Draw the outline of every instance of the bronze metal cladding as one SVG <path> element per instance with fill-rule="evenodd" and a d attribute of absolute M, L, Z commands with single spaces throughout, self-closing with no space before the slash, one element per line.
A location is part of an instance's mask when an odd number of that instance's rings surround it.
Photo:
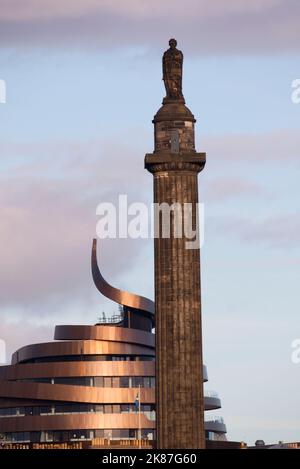
<path fill-rule="evenodd" d="M 93 279 L 96 287 L 103 295 L 119 304 L 130 307 L 150 313 L 153 315 L 155 310 L 154 302 L 147 298 L 131 293 L 118 289 L 110 285 L 103 277 L 99 269 L 97 261 L 97 241 L 95 238 L 93 241 L 91 261 L 92 273 Z"/>
<path fill-rule="evenodd" d="M 45 430 L 53 430 L 90 429 L 95 429 L 99 428 L 104 429 L 125 429 L 130 428 L 137 429 L 139 426 L 138 417 L 138 413 L 131 413 L 127 414 L 91 414 L 66 415 L 32 416 L 28 416 L 21 418 L 10 418 L 0 419 L 0 432 L 36 431 Z M 145 415 L 141 414 L 141 427 L 149 429 L 151 428 L 155 429 L 155 422 L 150 420 Z"/>
<path fill-rule="evenodd" d="M 20 364 L 0 367 L 0 379 L 12 380 L 33 378 L 60 377 L 106 376 L 155 376 L 155 365 L 154 361 L 118 361 L 90 362 L 60 362 L 46 363 Z"/>
<path fill-rule="evenodd" d="M 0 380 L 0 393 L 1 397 L 30 399 L 37 399 L 55 401 L 110 404 L 115 403 L 128 403 L 133 404 L 137 394 L 138 388 L 103 388 L 57 384 L 38 383 L 9 381 Z M 141 388 L 141 402 L 148 403 L 155 403 L 154 389 L 150 388 Z"/>
<path fill-rule="evenodd" d="M 144 347 L 137 345 L 119 342 L 86 340 L 79 340 L 77 341 L 37 344 L 30 345 L 23 347 L 13 354 L 12 359 L 12 365 L 23 361 L 41 357 L 45 357 L 71 355 L 90 355 L 94 354 L 117 355 L 145 355 L 154 356 L 154 352 L 153 348 Z"/>
<path fill-rule="evenodd" d="M 29 345 L 22 348 L 13 354 L 12 365 L 0 367 L 0 408 L 16 408 L 32 406 L 49 406 L 59 404 L 104 404 L 111 405 L 134 404 L 139 388 L 116 388 L 44 383 L 25 381 L 41 378 L 110 376 L 117 377 L 128 376 L 155 377 L 155 361 L 142 361 L 142 356 L 149 356 L 154 358 L 154 335 L 145 331 L 105 325 L 106 326 L 58 326 L 55 333 L 55 337 L 65 341 Z M 70 414 L 36 415 L 5 416 L 0 417 L 0 432 L 4 433 L 49 430 L 115 429 L 138 429 L 138 416 L 135 412 L 107 414 L 84 412 Z M 132 361 L 101 361 L 81 361 L 82 357 L 88 358 L 88 354 L 121 355 L 136 355 L 141 359 Z M 140 388 L 141 404 L 155 405 L 155 388 Z M 148 429 L 155 429 L 155 423 L 142 413 L 141 418 L 141 428 Z M 40 357 L 49 357 L 49 362 L 22 363 L 23 360 L 35 359 Z M 70 355 L 78 355 L 77 361 L 64 361 L 64 357 Z M 51 361 L 52 356 L 61 356 L 61 361 Z"/>
<path fill-rule="evenodd" d="M 55 327 L 55 333 L 54 340 L 77 340 L 86 339 L 117 342 L 124 342 L 132 344 L 138 344 L 155 348 L 155 339 L 154 334 L 140 330 L 127 328 L 110 326 L 106 325 L 105 327 L 97 326 L 75 325 L 71 326 L 65 325 L 60 325 Z"/>

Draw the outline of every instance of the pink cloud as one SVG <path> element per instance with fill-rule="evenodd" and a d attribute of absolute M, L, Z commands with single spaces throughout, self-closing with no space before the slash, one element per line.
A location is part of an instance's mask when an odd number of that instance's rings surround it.
<path fill-rule="evenodd" d="M 19 144 L 0 143 L 0 152 L 7 161 L 17 161 L 0 177 L 0 257 L 1 261 L 0 278 L 0 305 L 3 311 L 8 307 L 41 312 L 51 310 L 52 304 L 58 310 L 73 299 L 87 303 L 95 292 L 90 274 L 90 250 L 97 220 L 95 212 L 97 204 L 102 201 L 115 201 L 118 193 L 129 194 L 129 200 L 150 202 L 152 190 L 152 177 L 144 171 L 141 154 L 136 150 L 113 142 L 97 140 L 84 142 L 69 142 L 65 141 Z M 282 161 L 299 162 L 298 151 L 300 147 L 299 133 L 295 131 L 280 131 L 267 134 L 253 135 L 210 136 L 202 139 L 201 147 L 207 151 L 211 175 L 217 174 L 216 179 L 209 179 L 203 184 L 205 200 L 215 200 L 240 196 L 246 197 L 258 195 L 264 200 L 268 194 L 255 179 L 255 172 L 233 177 L 227 169 L 229 162 L 236 167 L 239 162 L 250 167 L 260 162 L 282 164 Z M 295 243 L 297 230 L 292 228 L 293 220 L 272 219 L 258 221 L 218 219 L 216 229 L 218 233 L 225 231 L 250 242 L 257 240 L 273 244 L 286 245 L 290 240 Z M 145 246 L 133 240 L 120 240 L 103 241 L 100 264 L 107 279 L 117 286 L 134 290 L 134 285 L 121 285 L 124 273 L 132 270 Z M 119 154 L 126 160 L 126 164 L 119 166 Z M 218 173 L 213 170 L 214 164 L 218 169 Z"/>
<path fill-rule="evenodd" d="M 31 322 L 26 320 L 18 321 L 7 321 L 2 318 L 1 323 L 0 340 L 3 340 L 6 346 L 6 363 L 10 363 L 12 353 L 16 351 L 19 348 L 28 344 L 37 343 L 48 341 L 52 341 L 54 336 L 54 326 L 49 326 L 37 325 Z"/>
<path fill-rule="evenodd" d="M 294 213 L 287 213 L 265 216 L 260 216 L 254 217 L 249 215 L 249 217 L 244 216 L 236 217 L 218 217 L 218 219 L 210 219 L 207 224 L 214 233 L 221 236 L 226 239 L 227 235 L 237 237 L 242 241 L 246 243 L 253 244 L 261 243 L 271 247 L 286 249 L 298 248 L 299 244 L 300 220 L 300 214 L 296 212 Z"/>
<path fill-rule="evenodd" d="M 213 155 L 207 163 L 212 164 L 229 161 L 242 164 L 247 163 L 252 164 L 254 160 L 256 165 L 259 161 L 268 163 L 275 162 L 278 164 L 293 162 L 300 163 L 300 133 L 298 129 L 283 129 L 264 133 L 219 135 L 205 136 L 201 137 L 201 148 L 205 149 L 208 155 Z"/>
<path fill-rule="evenodd" d="M 298 52 L 300 34 L 298 24 L 300 6 L 298 0 L 255 0 L 248 2 L 237 0 L 210 1 L 206 0 L 166 0 L 162 2 L 158 0 L 101 0 L 45 0 L 41 2 L 37 0 L 0 0 L 0 37 L 2 45 L 56 46 L 67 45 L 72 48 L 86 46 L 100 48 L 127 46 L 162 47 L 170 36 L 177 36 L 183 43 L 186 51 L 200 53 L 229 53 L 250 52 L 263 53 L 268 51 L 277 52 L 289 51 Z"/>
<path fill-rule="evenodd" d="M 95 290 L 93 286 L 90 268 L 90 256 L 92 239 L 96 234 L 96 206 L 103 201 L 115 201 L 119 193 L 127 193 L 132 200 L 143 200 L 144 183 L 140 186 L 136 184 L 136 180 L 148 182 L 149 186 L 147 193 L 151 194 L 151 177 L 145 173 L 139 154 L 136 155 L 141 164 L 135 163 L 123 165 L 116 171 L 119 154 L 114 143 L 98 145 L 88 142 L 86 144 L 61 142 L 52 144 L 35 144 L 25 145 L 23 149 L 31 153 L 30 164 L 26 164 L 26 160 L 2 174 L 0 188 L 0 257 L 1 261 L 0 278 L 0 306 L 20 307 L 24 309 L 47 311 L 47 303 L 56 305 L 58 309 L 73 298 L 78 299 L 86 298 L 86 304 Z M 134 264 L 139 255 L 140 245 L 132 240 L 103 240 L 99 247 L 101 254 L 101 267 L 105 276 L 118 286 L 118 279 Z M 7 157 L 12 154 L 18 155 L 22 153 L 22 145 L 1 144 L 2 149 Z M 61 155 L 53 161 L 52 157 L 54 147 L 56 156 Z M 132 157 L 131 149 L 127 149 L 128 157 Z M 99 152 L 99 147 L 104 153 L 104 159 Z M 122 151 L 123 157 L 127 151 L 123 147 Z M 99 303 L 103 300 L 99 294 Z M 45 158 L 38 157 L 42 153 Z"/>

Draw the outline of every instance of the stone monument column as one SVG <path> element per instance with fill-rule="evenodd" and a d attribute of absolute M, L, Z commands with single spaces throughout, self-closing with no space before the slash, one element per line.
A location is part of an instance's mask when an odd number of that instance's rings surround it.
<path fill-rule="evenodd" d="M 176 39 L 171 39 L 169 43 L 170 47 L 163 55 L 163 77 L 166 93 L 162 106 L 154 117 L 155 145 L 154 152 L 145 156 L 145 167 L 154 177 L 154 203 L 159 204 L 167 203 L 170 208 L 170 236 L 165 230 L 166 215 L 160 213 L 156 226 L 157 234 L 154 242 L 155 262 L 156 369 L 156 400 L 157 448 L 164 449 L 205 448 L 203 376 L 201 317 L 200 266 L 200 256 L 199 241 L 190 249 L 190 230 L 196 228 L 198 195 L 197 175 L 205 166 L 205 153 L 197 153 L 195 149 L 194 130 L 195 118 L 186 106 L 182 91 L 182 72 L 183 54 L 177 49 Z M 189 204 L 192 212 L 184 211 L 185 204 Z M 180 237 L 180 227 L 183 233 Z"/>

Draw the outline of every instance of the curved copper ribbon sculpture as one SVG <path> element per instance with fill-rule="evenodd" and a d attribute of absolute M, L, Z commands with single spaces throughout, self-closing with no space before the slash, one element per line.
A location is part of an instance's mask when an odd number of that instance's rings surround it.
<path fill-rule="evenodd" d="M 137 309 L 154 315 L 155 309 L 154 302 L 149 299 L 148 298 L 118 289 L 110 285 L 103 277 L 99 269 L 97 259 L 97 239 L 93 239 L 91 262 L 92 274 L 95 285 L 97 288 L 103 295 L 119 304 L 129 307 Z"/>

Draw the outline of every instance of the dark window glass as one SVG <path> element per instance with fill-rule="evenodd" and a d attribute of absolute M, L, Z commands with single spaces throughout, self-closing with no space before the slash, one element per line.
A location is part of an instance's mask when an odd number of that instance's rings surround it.
<path fill-rule="evenodd" d="M 33 444 L 34 443 L 40 442 L 41 434 L 41 432 L 30 432 L 30 440 Z"/>
<path fill-rule="evenodd" d="M 62 438 L 62 432 L 58 431 L 53 431 L 53 441 L 55 442 L 59 442 L 63 441 Z"/>
<path fill-rule="evenodd" d="M 131 355 L 124 356 L 90 355 L 75 355 L 65 356 L 60 356 L 42 357 L 28 360 L 24 360 L 19 363 L 36 363 L 59 362 L 82 361 L 125 361 L 123 360 L 130 361 L 140 360 L 143 361 L 153 360 L 156 358 L 153 356 L 129 356 Z"/>
<path fill-rule="evenodd" d="M 113 413 L 112 412 L 112 405 L 106 404 L 104 406 L 104 413 L 109 414 Z"/>
<path fill-rule="evenodd" d="M 139 387 L 139 386 L 143 387 L 143 378 L 138 376 L 134 376 L 136 377 L 132 377 L 132 387 Z"/>
<path fill-rule="evenodd" d="M 120 377 L 120 387 L 123 388 L 128 388 L 129 386 L 129 378 L 127 377 Z"/>
<path fill-rule="evenodd" d="M 143 380 L 143 386 L 146 388 L 150 388 L 150 377 L 144 377 Z"/>
<path fill-rule="evenodd" d="M 36 406 L 37 407 L 33 407 L 33 415 L 40 415 L 40 407 Z"/>
<path fill-rule="evenodd" d="M 155 388 L 155 379 L 156 378 L 152 377 L 151 376 L 150 381 L 151 386 L 149 387 L 154 388 Z"/>
<path fill-rule="evenodd" d="M 130 404 L 122 404 L 120 407 L 121 412 L 126 413 L 130 412 Z"/>
<path fill-rule="evenodd" d="M 112 432 L 112 438 L 115 439 L 120 439 L 120 433 L 121 433 L 120 429 L 113 429 Z"/>
<path fill-rule="evenodd" d="M 40 414 L 50 414 L 51 412 L 51 406 L 44 406 L 40 407 Z"/>
<path fill-rule="evenodd" d="M 60 377 L 58 378 L 54 378 L 54 383 L 57 384 L 69 384 L 69 380 L 68 378 Z"/>

